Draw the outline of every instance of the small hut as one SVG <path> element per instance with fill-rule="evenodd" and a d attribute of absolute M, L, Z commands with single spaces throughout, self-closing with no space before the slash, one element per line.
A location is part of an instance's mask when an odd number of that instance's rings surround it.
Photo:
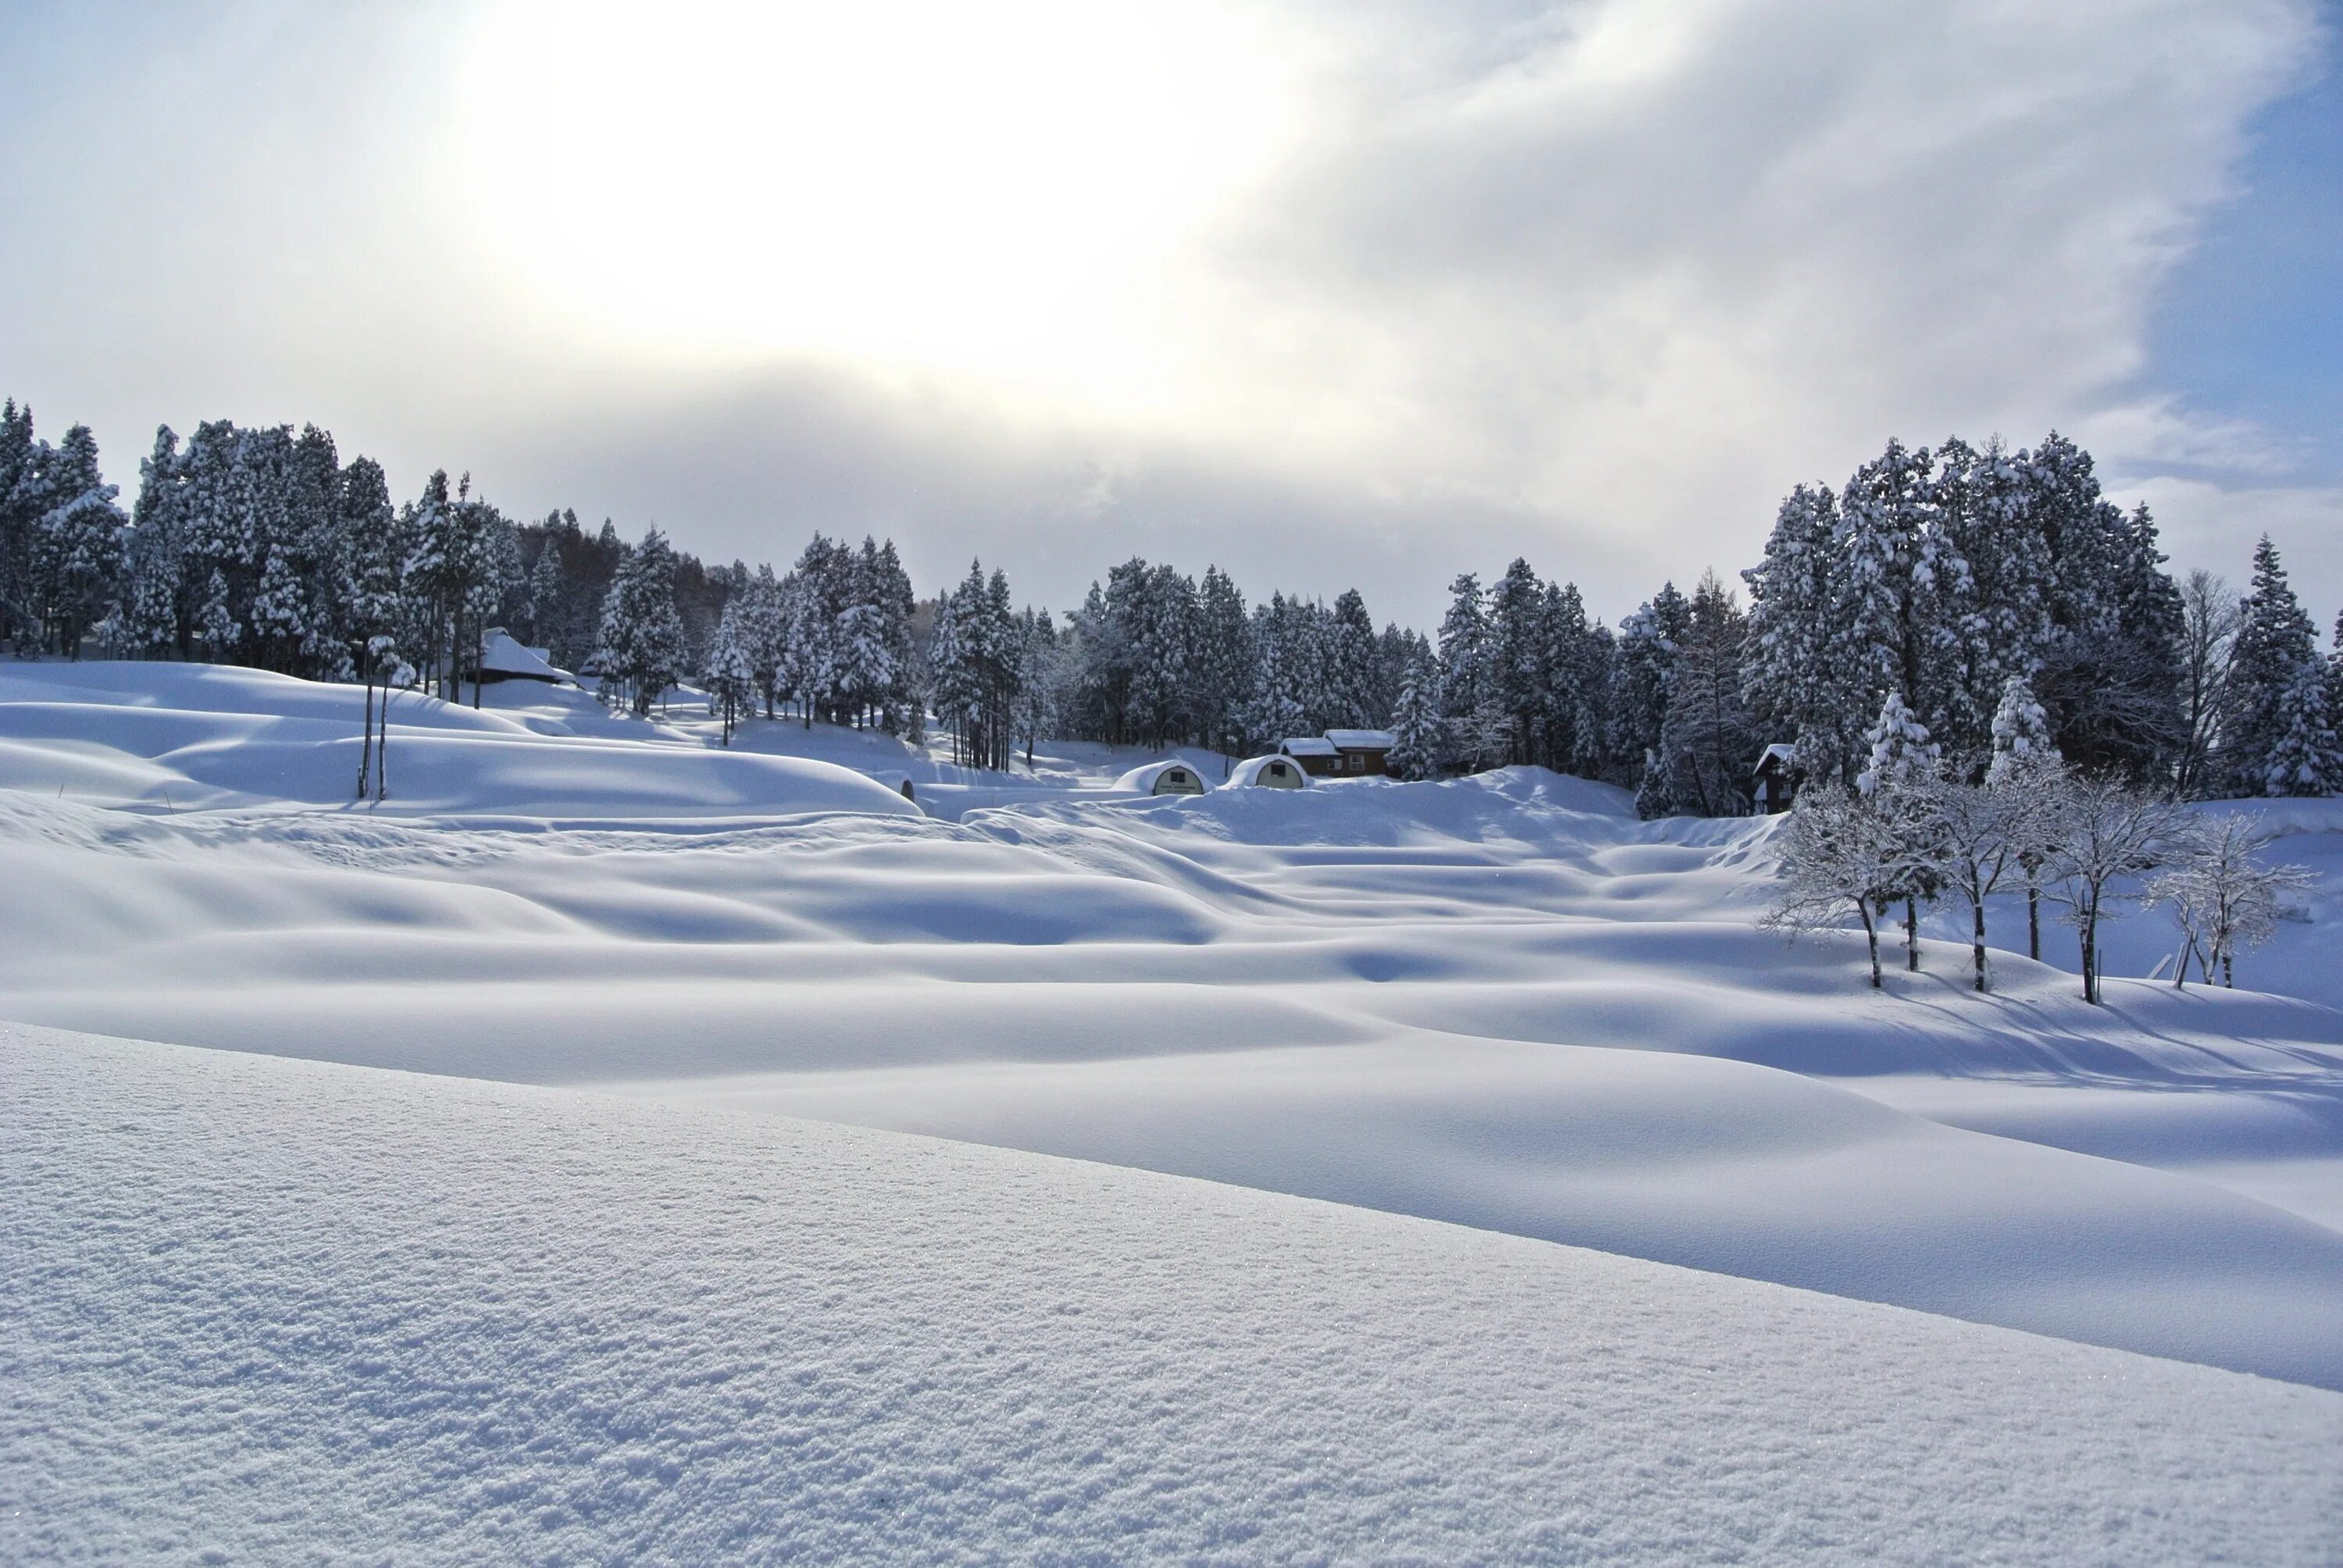
<path fill-rule="evenodd" d="M 1307 778 L 1299 760 L 1285 756 L 1262 756 L 1245 759 L 1236 764 L 1222 788 L 1252 787 L 1289 789 L 1299 789 L 1306 787 Z"/>
<path fill-rule="evenodd" d="M 1278 753 L 1298 761 L 1305 774 L 1313 777 L 1330 776 L 1341 769 L 1342 759 L 1332 741 L 1322 736 L 1288 737 L 1279 744 Z"/>
<path fill-rule="evenodd" d="M 1121 791 L 1159 796 L 1172 795 L 1202 795 L 1207 791 L 1207 786 L 1196 769 L 1179 760 L 1167 760 L 1144 765 L 1131 770 L 1118 780 L 1116 789 Z"/>
<path fill-rule="evenodd" d="M 1325 732 L 1325 740 L 1334 748 L 1338 760 L 1337 772 L 1348 776 L 1387 776 L 1387 754 L 1395 745 L 1395 736 L 1388 730 L 1334 729 Z"/>
<path fill-rule="evenodd" d="M 1758 759 L 1753 774 L 1753 815 L 1776 814 L 1788 809 L 1795 797 L 1795 782 L 1794 772 L 1795 762 L 1795 747 L 1788 743 L 1775 743 L 1766 746 Z"/>

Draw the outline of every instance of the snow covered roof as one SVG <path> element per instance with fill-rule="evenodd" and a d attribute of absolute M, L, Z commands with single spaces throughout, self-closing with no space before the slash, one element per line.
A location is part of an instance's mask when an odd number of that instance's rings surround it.
<path fill-rule="evenodd" d="M 542 652 L 521 645 L 501 628 L 489 628 L 484 640 L 480 668 L 487 674 L 507 678 L 536 679 L 551 683 L 575 683 L 574 676 L 551 665 Z"/>
<path fill-rule="evenodd" d="M 1762 770 L 1769 761 L 1779 759 L 1785 767 L 1794 765 L 1795 760 L 1795 746 L 1791 743 L 1778 742 L 1766 745 L 1758 758 L 1754 770 Z"/>
<path fill-rule="evenodd" d="M 1308 782 L 1307 773 L 1288 758 L 1274 756 L 1259 756 L 1236 762 L 1222 788 L 1260 785 L 1263 769 L 1273 764 L 1285 769 L 1295 787 L 1306 787 Z"/>
<path fill-rule="evenodd" d="M 1390 750 L 1395 746 L 1395 737 L 1391 731 L 1377 729 L 1329 729 L 1325 735 L 1325 739 L 1339 750 Z"/>
<path fill-rule="evenodd" d="M 1141 765 L 1128 771 L 1117 780 L 1116 789 L 1146 793 L 1154 792 L 1165 773 L 1176 769 L 1193 778 L 1199 786 L 1199 792 L 1207 791 L 1211 787 L 1202 774 L 1191 764 L 1173 759 Z"/>
<path fill-rule="evenodd" d="M 1288 756 L 1300 757 L 1332 757 L 1338 755 L 1338 749 L 1333 741 L 1323 736 L 1288 737 L 1281 742 L 1280 750 Z"/>

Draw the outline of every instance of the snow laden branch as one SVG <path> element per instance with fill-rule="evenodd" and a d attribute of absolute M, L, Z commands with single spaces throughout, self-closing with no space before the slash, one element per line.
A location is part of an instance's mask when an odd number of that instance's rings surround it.
<path fill-rule="evenodd" d="M 2175 988 L 2185 987 L 2190 958 L 2198 960 L 2200 976 L 2209 984 L 2217 969 L 2223 985 L 2233 987 L 2235 952 L 2262 945 L 2274 933 L 2286 894 L 2308 891 L 2316 879 L 2302 868 L 2270 864 L 2261 853 L 2270 840 L 2256 818 L 2232 816 L 2197 823 L 2177 843 L 2175 866 L 2148 882 L 2147 900 L 2169 910 L 2184 939 L 2174 977 Z"/>

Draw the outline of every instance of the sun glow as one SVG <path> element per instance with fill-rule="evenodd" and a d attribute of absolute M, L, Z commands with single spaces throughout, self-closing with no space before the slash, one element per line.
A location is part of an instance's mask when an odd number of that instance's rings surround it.
<path fill-rule="evenodd" d="M 468 45 L 458 144 L 476 227 L 522 286 L 588 331 L 653 342 L 690 356 L 826 357 L 882 369 L 970 376 L 1000 388 L 1141 403 L 1177 351 L 1180 272 L 1218 214 L 1269 164 L 1282 134 L 1284 95 L 1273 55 L 1255 33 L 1202 6 L 943 4 L 637 6 L 516 4 L 488 12 Z"/>

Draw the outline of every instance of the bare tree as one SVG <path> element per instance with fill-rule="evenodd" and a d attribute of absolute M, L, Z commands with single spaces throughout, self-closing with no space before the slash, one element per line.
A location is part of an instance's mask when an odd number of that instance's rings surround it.
<path fill-rule="evenodd" d="M 2227 689 L 2231 652 L 2242 618 L 2241 600 L 2223 578 L 2201 568 L 2191 571 L 2180 589 L 2184 615 L 2181 649 L 2181 693 L 2186 729 L 2177 765 L 2173 792 L 2178 799 L 2195 799 L 2207 792 L 2212 781 L 2210 761 L 2218 739 L 2218 718 Z"/>
<path fill-rule="evenodd" d="M 2123 895 L 2117 889 L 2122 880 L 2154 870 L 2187 837 L 2190 814 L 2182 807 L 2147 793 L 2110 775 L 2068 775 L 2053 805 L 2056 849 L 2049 859 L 2046 894 L 2067 910 L 2066 920 L 2079 930 L 2085 1000 L 2097 1005 L 2102 1000 L 2097 936 L 2101 920 L 2111 918 Z"/>
<path fill-rule="evenodd" d="M 2224 986 L 2234 987 L 2234 955 L 2238 949 L 2258 947 L 2274 933 L 2284 893 L 2307 890 L 2315 879 L 2299 867 L 2271 865 L 2259 853 L 2270 842 L 2256 819 L 2233 815 L 2197 822 L 2177 849 L 2177 865 L 2149 883 L 2148 901 L 2169 908 L 2186 940 L 2175 978 L 2176 988 L 2185 984 L 2188 957 L 2196 954 L 2207 984 L 2217 968 Z"/>
<path fill-rule="evenodd" d="M 1867 940 L 1872 988 L 1883 988 L 1876 910 L 1885 909 L 1894 892 L 1897 873 L 1896 849 L 1885 819 L 1870 799 L 1834 784 L 1815 784 L 1801 792 L 1778 838 L 1781 888 L 1775 906 L 1761 922 L 1766 929 L 1798 932 L 1842 928 L 1850 914 L 1859 921 Z"/>
<path fill-rule="evenodd" d="M 1986 901 L 2011 872 L 2023 870 L 2023 859 L 2040 855 L 2053 829 L 2055 814 L 2050 809 L 2063 769 L 2052 759 L 2006 769 L 1980 783 L 1945 779 L 1927 789 L 1922 802 L 1929 819 L 1926 834 L 1917 836 L 1930 858 L 1929 876 L 1935 885 L 1957 891 L 1971 910 L 1974 989 L 1982 994 L 1990 989 L 1986 939 Z"/>

